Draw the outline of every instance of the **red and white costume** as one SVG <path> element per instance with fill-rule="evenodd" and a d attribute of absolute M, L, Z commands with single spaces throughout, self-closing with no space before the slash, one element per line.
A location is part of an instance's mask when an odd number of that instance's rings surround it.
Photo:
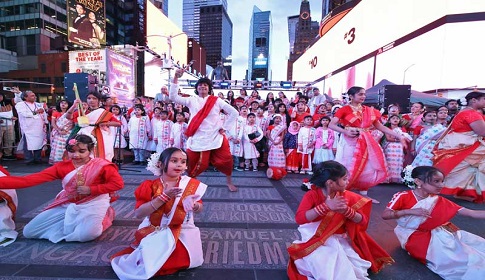
<path fill-rule="evenodd" d="M 171 84 L 169 95 L 171 101 L 182 105 L 188 107 L 192 116 L 189 122 L 189 129 L 193 121 L 196 130 L 194 134 L 188 137 L 187 144 L 187 153 L 189 161 L 188 173 L 191 177 L 195 177 L 207 169 L 211 162 L 216 168 L 227 176 L 232 175 L 233 165 L 233 160 L 230 151 L 229 144 L 225 136 L 220 133 L 221 129 L 227 131 L 232 127 L 239 113 L 229 104 L 218 97 L 211 106 L 203 106 L 211 99 L 211 95 L 204 98 L 197 96 L 183 97 L 178 95 L 178 84 Z M 228 114 L 223 123 L 220 116 L 221 109 Z M 196 116 L 203 111 L 207 114 L 199 120 Z M 198 119 L 196 124 L 193 120 Z"/>
<path fill-rule="evenodd" d="M 305 215 L 307 211 L 314 208 L 318 205 L 325 202 L 326 198 L 321 189 L 313 187 L 313 189 L 307 192 L 304 196 L 296 213 L 296 221 L 300 225 L 298 229 L 302 238 L 294 242 L 288 249 L 290 260 L 288 267 L 288 275 L 290 280 L 311 279 L 367 279 L 369 267 L 373 272 L 378 272 L 386 264 L 392 263 L 393 259 L 367 234 L 366 230 L 370 219 L 371 201 L 359 195 L 346 190 L 342 194 L 348 202 L 349 206 L 362 215 L 362 221 L 358 224 L 349 220 L 339 213 L 330 211 L 323 217 L 319 216 L 314 221 L 308 221 Z"/>
<path fill-rule="evenodd" d="M 434 166 L 440 169 L 445 175 L 445 186 L 442 190 L 443 194 L 472 197 L 476 203 L 485 201 L 485 139 L 477 135 L 469 125 L 478 120 L 485 119 L 485 116 L 474 110 L 463 110 L 456 115 L 449 127 L 443 134 L 443 138 L 438 140 L 438 149 L 434 151 L 435 156 L 433 159 Z"/>
<path fill-rule="evenodd" d="M 312 171 L 312 154 L 314 150 L 315 144 L 315 128 L 311 126 L 305 126 L 300 128 L 298 135 L 298 148 L 297 152 L 301 154 L 301 160 L 302 158 L 301 167 L 301 171 Z"/>
<path fill-rule="evenodd" d="M 4 247 L 14 242 L 18 235 L 17 231 L 15 229 L 15 223 L 14 219 L 18 205 L 18 201 L 16 191 L 13 189 L 4 189 L 0 191 L 0 246 Z M 10 175 L 7 170 L 0 166 L 0 177 L 6 176 Z"/>
<path fill-rule="evenodd" d="M 440 196 L 431 195 L 424 199 L 418 201 L 413 192 L 409 190 L 395 194 L 387 207 L 393 210 L 398 210 L 422 208 L 430 211 L 430 217 L 407 215 L 400 217 L 397 221 L 397 226 L 394 231 L 403 248 L 413 257 L 426 264 L 429 269 L 445 279 L 485 279 L 485 239 L 465 231 L 459 230 L 456 226 L 449 222 L 462 207 Z"/>
<path fill-rule="evenodd" d="M 62 179 L 63 190 L 57 195 L 55 199 L 45 210 L 35 217 L 24 227 L 23 234 L 27 238 L 47 239 L 54 243 L 64 240 L 83 242 L 90 241 L 98 237 L 111 225 L 114 218 L 114 210 L 109 203 L 117 197 L 115 192 L 123 188 L 124 183 L 115 165 L 101 158 L 94 158 L 84 165 L 76 168 L 70 160 L 57 163 L 50 167 L 37 173 L 21 177 L 11 176 L 0 178 L 0 188 L 24 188 L 33 186 L 58 179 Z M 91 195 L 79 195 L 76 187 L 80 185 L 90 186 Z"/>
<path fill-rule="evenodd" d="M 188 176 L 182 176 L 178 186 L 183 190 L 182 195 L 171 200 L 143 220 L 135 234 L 135 240 L 130 247 L 112 256 L 111 263 L 113 269 L 120 279 L 148 279 L 154 276 L 172 274 L 179 270 L 201 266 L 203 261 L 202 243 L 199 228 L 195 226 L 192 212 L 185 212 L 182 203 L 186 196 L 194 194 L 203 196 L 208 186 Z M 163 186 L 159 179 L 144 181 L 135 191 L 136 203 L 136 208 L 152 200 L 157 196 L 163 193 Z"/>
<path fill-rule="evenodd" d="M 354 112 L 351 107 L 347 105 L 338 110 L 335 115 L 343 126 L 350 129 L 359 129 L 360 135 L 354 139 L 343 134 L 340 137 L 335 158 L 335 160 L 339 162 L 348 168 L 350 177 L 349 182 L 348 189 L 357 189 L 363 191 L 383 182 L 388 178 L 387 169 L 384 154 L 381 147 L 371 135 L 370 130 L 374 123 L 379 122 L 381 117 L 380 112 L 371 107 L 363 106 L 361 112 Z"/>

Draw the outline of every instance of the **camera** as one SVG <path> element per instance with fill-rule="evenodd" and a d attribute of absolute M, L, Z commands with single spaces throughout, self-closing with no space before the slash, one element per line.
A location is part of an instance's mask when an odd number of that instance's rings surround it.
<path fill-rule="evenodd" d="M 13 89 L 10 87 L 3 87 L 3 90 L 6 91 L 10 91 Z"/>

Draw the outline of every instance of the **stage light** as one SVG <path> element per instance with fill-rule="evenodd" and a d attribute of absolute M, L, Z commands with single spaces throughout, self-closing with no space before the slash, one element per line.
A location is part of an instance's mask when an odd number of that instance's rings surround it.
<path fill-rule="evenodd" d="M 260 81 L 256 81 L 255 83 L 254 81 L 254 85 L 253 83 L 255 89 L 261 89 L 263 87 L 263 83 Z"/>
<path fill-rule="evenodd" d="M 281 83 L 280 81 L 280 86 L 285 89 L 291 89 L 293 86 L 291 81 L 282 81 Z"/>

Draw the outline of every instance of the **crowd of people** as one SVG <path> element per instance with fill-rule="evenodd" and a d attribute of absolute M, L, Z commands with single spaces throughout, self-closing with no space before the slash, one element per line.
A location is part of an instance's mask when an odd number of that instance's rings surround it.
<path fill-rule="evenodd" d="M 263 100 L 256 89 L 249 94 L 242 88 L 236 98 L 234 91 L 214 95 L 211 79 L 201 78 L 195 86 L 195 96 L 188 97 L 180 95 L 178 81 L 184 69 L 178 69 L 169 88 L 164 88 L 151 109 L 143 105 L 139 98 L 127 112 L 96 93 L 88 93 L 86 102 L 60 100 L 50 120 L 51 130 L 46 129 L 48 121 L 44 104 L 37 103 L 33 92 L 25 91 L 14 104 L 19 116 L 26 164 L 39 162 L 41 150 L 49 134 L 51 150 L 50 161 L 52 166 L 38 173 L 16 178 L 0 168 L 0 189 L 23 188 L 62 178 L 63 190 L 48 207 L 24 227 L 24 236 L 28 238 L 44 238 L 56 243 L 62 240 L 83 242 L 95 239 L 112 224 L 115 213 L 110 203 L 117 199 L 116 191 L 123 188 L 123 181 L 114 164 L 122 160 L 120 150 L 128 148 L 134 152 L 134 165 L 147 164 L 159 178 L 143 182 L 135 191 L 137 217 L 144 218 L 135 235 L 135 241 L 126 249 L 111 257 L 112 268 L 121 279 L 145 279 L 203 265 L 202 246 L 199 229 L 194 225 L 193 214 L 203 211 L 202 197 L 208 187 L 195 178 L 211 165 L 224 174 L 229 191 L 239 190 L 232 182 L 232 171 L 256 171 L 266 168 L 312 176 L 309 183 L 302 186 L 307 191 L 296 213 L 296 220 L 301 237 L 288 248 L 290 259 L 287 275 L 292 279 L 368 279 L 368 270 L 377 272 L 395 260 L 366 233 L 372 204 L 380 202 L 368 196 L 370 188 L 382 183 L 405 183 L 413 189 L 395 194 L 382 214 L 383 219 L 397 219 L 395 232 L 403 248 L 444 279 L 480 279 L 485 277 L 485 242 L 482 238 L 456 228 L 449 220 L 457 214 L 485 219 L 485 211 L 469 210 L 437 195 L 441 193 L 476 202 L 483 202 L 485 197 L 485 93 L 474 91 L 459 100 L 449 100 L 443 107 L 428 109 L 420 102 L 412 104 L 410 113 L 402 115 L 400 105 L 392 104 L 382 110 L 364 105 L 366 94 L 363 88 L 353 87 L 348 90 L 346 103 L 321 94 L 318 88 L 307 89 L 288 99 L 283 92 L 270 93 Z M 12 216 L 17 202 L 16 194 L 0 191 L 9 208 L 0 214 Z M 9 219 L 5 219 L 2 245 L 10 244 L 17 237 Z"/>

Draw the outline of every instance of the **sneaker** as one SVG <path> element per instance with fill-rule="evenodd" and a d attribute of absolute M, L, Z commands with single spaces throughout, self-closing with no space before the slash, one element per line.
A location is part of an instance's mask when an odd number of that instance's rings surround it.
<path fill-rule="evenodd" d="M 248 171 L 249 171 L 249 168 L 246 168 L 243 170 Z"/>
<path fill-rule="evenodd" d="M 311 175 L 313 175 L 313 172 L 312 171 L 308 171 L 307 173 L 306 171 L 306 174 Z"/>
<path fill-rule="evenodd" d="M 257 169 L 253 169 L 253 172 L 257 172 L 259 170 Z"/>
<path fill-rule="evenodd" d="M 138 161 L 133 161 L 133 165 L 138 165 L 141 163 Z"/>
<path fill-rule="evenodd" d="M 237 167 L 235 167 L 234 170 L 237 171 L 243 171 L 244 169 Z"/>
<path fill-rule="evenodd" d="M 305 174 L 305 171 L 300 171 L 299 174 Z"/>

